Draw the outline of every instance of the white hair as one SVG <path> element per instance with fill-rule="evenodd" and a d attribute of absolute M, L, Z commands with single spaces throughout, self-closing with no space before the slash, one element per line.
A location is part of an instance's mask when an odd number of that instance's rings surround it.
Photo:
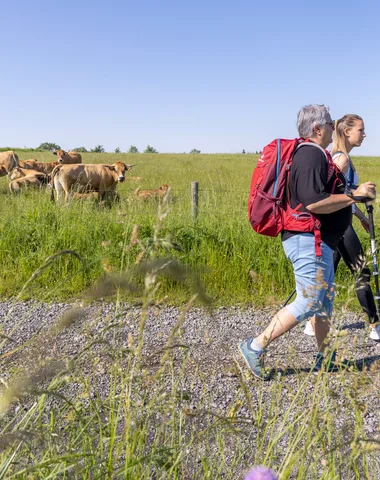
<path fill-rule="evenodd" d="M 313 136 L 315 126 L 321 126 L 331 121 L 331 118 L 329 112 L 329 107 L 325 105 L 319 105 L 315 104 L 313 105 L 309 105 L 302 107 L 298 113 L 297 118 L 297 126 L 298 132 L 300 137 L 305 138 L 309 138 Z"/>

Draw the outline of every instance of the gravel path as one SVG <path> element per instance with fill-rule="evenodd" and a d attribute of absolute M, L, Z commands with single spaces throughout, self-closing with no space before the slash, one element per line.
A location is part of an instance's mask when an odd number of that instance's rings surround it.
<path fill-rule="evenodd" d="M 276 371 L 269 382 L 260 382 L 250 376 L 236 353 L 237 344 L 248 336 L 255 336 L 269 320 L 272 314 L 269 310 L 260 311 L 232 307 L 215 309 L 211 314 L 201 308 L 193 308 L 186 315 L 175 342 L 177 348 L 173 349 L 174 358 L 180 367 L 186 354 L 187 360 L 182 388 L 186 395 L 185 407 L 192 411 L 211 410 L 221 416 L 226 415 L 231 405 L 243 398 L 239 411 L 240 416 L 249 416 L 249 407 L 244 402 L 237 359 L 250 390 L 254 402 L 271 401 L 271 388 L 276 381 L 287 384 L 281 402 L 284 412 L 292 400 L 292 393 L 300 388 L 300 379 L 308 375 L 316 349 L 314 338 L 303 335 L 303 326 L 297 327 L 269 347 L 266 363 L 269 367 L 281 366 L 280 372 Z M 49 329 L 70 307 L 69 303 L 43 304 L 29 301 L 13 305 L 10 301 L 0 303 L 0 334 L 10 336 L 1 346 L 0 356 L 29 341 L 38 331 L 38 346 L 45 355 L 73 356 L 100 330 L 106 326 L 115 315 L 116 304 L 101 302 L 84 308 L 85 318 L 69 327 L 52 339 Z M 339 352 L 345 357 L 356 362 L 358 369 L 363 371 L 378 386 L 362 392 L 362 401 L 369 406 L 362 415 L 365 433 L 371 437 L 380 438 L 379 412 L 380 408 L 379 383 L 380 345 L 369 338 L 369 331 L 360 315 L 347 313 L 341 321 L 341 329 L 338 339 Z M 180 310 L 173 307 L 152 307 L 144 331 L 144 356 L 151 368 L 155 368 L 163 348 L 180 315 Z M 117 309 L 123 325 L 116 338 L 108 336 L 124 347 L 137 340 L 141 309 L 120 304 Z M 5 382 L 25 364 L 27 356 L 24 349 L 0 360 L 0 376 Z M 327 373 L 331 391 L 339 392 L 342 387 L 340 377 L 334 373 Z M 314 389 L 313 375 L 303 386 L 306 406 L 309 392 Z M 345 376 L 348 382 L 356 377 L 356 373 L 346 372 Z M 337 418 L 337 425 L 343 425 L 346 420 Z M 32 342 L 29 350 L 36 348 Z"/>

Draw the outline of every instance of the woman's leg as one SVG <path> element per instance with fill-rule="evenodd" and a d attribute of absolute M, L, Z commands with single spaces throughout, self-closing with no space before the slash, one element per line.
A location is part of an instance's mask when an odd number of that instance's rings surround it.
<path fill-rule="evenodd" d="M 336 273 L 341 257 L 340 248 L 340 246 L 344 244 L 344 237 L 342 237 L 342 238 L 338 244 L 338 245 L 333 255 L 334 267 L 334 273 Z"/>
<path fill-rule="evenodd" d="M 370 285 L 371 272 L 366 264 L 364 252 L 359 239 L 351 224 L 339 245 L 339 249 L 344 261 L 356 279 L 356 293 L 360 304 L 363 310 L 367 315 L 370 323 L 375 323 L 379 321 L 374 298 Z"/>

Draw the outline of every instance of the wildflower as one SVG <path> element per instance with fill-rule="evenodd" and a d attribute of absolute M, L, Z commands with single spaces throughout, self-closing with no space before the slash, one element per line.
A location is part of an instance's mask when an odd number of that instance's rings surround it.
<path fill-rule="evenodd" d="M 279 480 L 276 476 L 273 471 L 268 468 L 260 466 L 259 467 L 255 467 L 248 472 L 245 478 L 245 480 Z"/>

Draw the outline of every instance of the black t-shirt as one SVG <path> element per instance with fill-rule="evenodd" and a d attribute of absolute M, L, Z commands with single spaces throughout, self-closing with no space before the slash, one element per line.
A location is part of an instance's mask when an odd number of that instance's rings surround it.
<path fill-rule="evenodd" d="M 323 151 L 320 148 L 312 146 L 302 146 L 295 153 L 290 171 L 289 184 L 290 202 L 292 208 L 295 208 L 301 203 L 300 211 L 308 211 L 305 206 L 322 200 L 329 197 L 331 193 L 338 194 L 344 194 L 346 182 L 343 173 L 334 174 L 330 180 L 328 180 L 328 163 Z M 350 224 L 352 219 L 352 207 L 350 206 L 329 214 L 313 214 L 321 221 L 321 238 L 327 245 L 334 249 Z M 300 232 L 294 232 L 284 231 L 282 234 L 283 241 Z M 338 176 L 334 190 L 332 192 L 333 185 Z"/>

